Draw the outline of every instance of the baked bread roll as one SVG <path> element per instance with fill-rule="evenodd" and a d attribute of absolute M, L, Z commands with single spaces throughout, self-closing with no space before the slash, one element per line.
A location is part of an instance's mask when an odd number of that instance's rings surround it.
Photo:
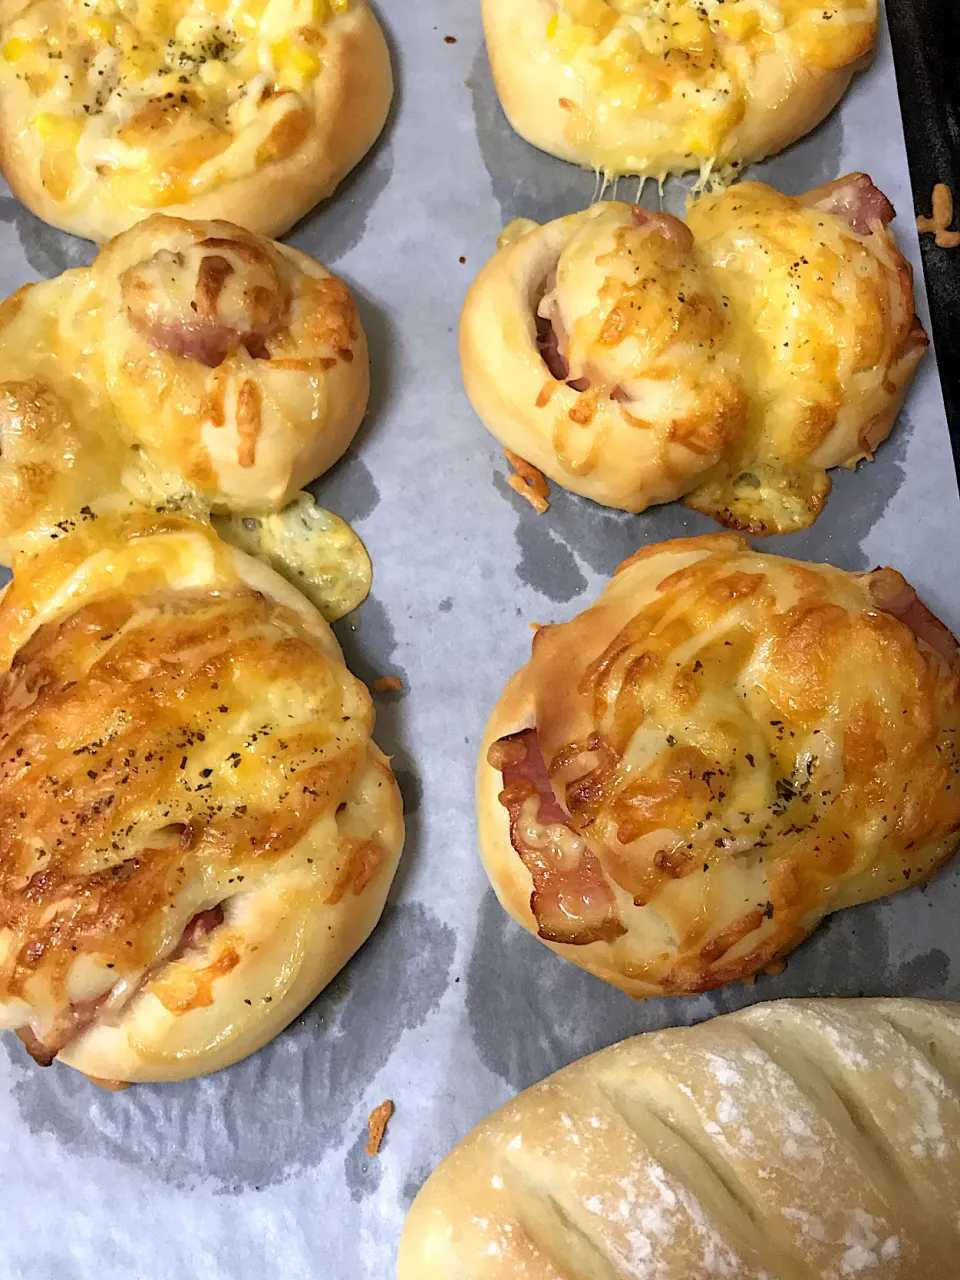
<path fill-rule="evenodd" d="M 879 1280 L 954 1280 L 960 1237 L 956 1208 L 960 1187 L 960 1013 L 954 1004 L 913 1000 L 779 1000 L 692 1027 L 646 1033 L 581 1060 L 521 1094 L 475 1129 L 432 1174 L 410 1209 L 400 1246 L 399 1280 L 710 1280 L 822 1280 L 857 1277 Z"/>
<path fill-rule="evenodd" d="M 926 880 L 952 855 L 960 841 L 960 659 L 956 640 L 892 568 L 861 574 L 757 553 L 737 534 L 717 534 L 648 546 L 622 565 L 596 603 L 568 623 L 538 629 L 530 662 L 512 678 L 492 713 L 481 748 L 476 784 L 481 855 L 500 902 L 513 918 L 556 952 L 635 997 L 701 992 L 756 974 L 798 946 L 828 914 Z"/>
<path fill-rule="evenodd" d="M 44 536 L 87 504 L 99 510 L 120 490 L 154 507 L 174 500 L 247 515 L 278 509 L 342 455 L 363 419 L 369 391 L 368 353 L 363 329 L 348 287 L 305 254 L 220 222 L 191 222 L 155 215 L 107 245 L 91 267 L 22 288 L 0 307 L 0 359 L 6 371 L 0 394 L 0 540 L 31 530 Z"/>
<path fill-rule="evenodd" d="M 911 270 L 887 228 L 894 210 L 865 175 L 855 174 L 800 197 L 786 196 L 761 183 L 747 182 L 692 203 L 686 221 L 617 202 L 604 202 L 542 226 L 523 220 L 511 225 L 469 292 L 461 318 L 460 349 L 465 387 L 478 416 L 506 447 L 565 488 L 609 506 L 634 512 L 693 493 L 689 503 L 733 527 L 757 534 L 787 532 L 813 523 L 830 488 L 826 468 L 857 465 L 889 432 L 928 340 L 915 316 Z"/>
<path fill-rule="evenodd" d="M 202 0 L 177 0 L 169 5 L 143 0 L 120 6 L 100 0 L 78 5 L 72 0 L 4 0 L 0 6 L 0 152 L 3 175 L 18 198 L 45 222 L 92 240 L 106 241 L 155 211 L 204 219 L 227 219 L 263 235 L 279 236 L 333 190 L 369 149 L 383 128 L 392 96 L 392 73 L 383 32 L 365 0 L 290 0 L 286 3 L 245 0 L 227 7 Z"/>
<path fill-rule="evenodd" d="M 219 541 L 208 526 L 185 517 L 146 513 L 89 521 L 33 560 L 30 575 L 17 575 L 0 605 L 0 733 L 5 747 L 0 772 L 0 1027 L 16 1030 L 39 1062 L 60 1060 L 97 1079 L 164 1082 L 209 1073 L 250 1054 L 277 1034 L 319 993 L 369 935 L 381 913 L 403 841 L 402 803 L 388 762 L 372 741 L 373 709 L 367 689 L 347 671 L 334 636 L 313 606 L 271 570 Z"/>
<path fill-rule="evenodd" d="M 699 169 L 703 175 L 773 155 L 811 130 L 833 109 L 872 50 L 877 28 L 877 0 L 767 0 L 761 5 L 742 0 L 724 3 L 671 0 L 655 5 L 646 0 L 482 0 L 486 43 L 499 96 L 510 123 L 524 138 L 542 150 L 614 178 L 625 173 L 657 178 Z"/>

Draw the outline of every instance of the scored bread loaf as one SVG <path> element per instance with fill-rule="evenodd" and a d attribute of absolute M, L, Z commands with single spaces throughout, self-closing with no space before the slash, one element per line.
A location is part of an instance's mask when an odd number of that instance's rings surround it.
<path fill-rule="evenodd" d="M 914 1000 L 778 1000 L 696 1026 L 643 1034 L 580 1061 L 524 1092 L 474 1130 L 432 1174 L 410 1210 L 400 1247 L 399 1280 L 813 1280 L 956 1280 L 960 1266 L 960 1005 Z"/>

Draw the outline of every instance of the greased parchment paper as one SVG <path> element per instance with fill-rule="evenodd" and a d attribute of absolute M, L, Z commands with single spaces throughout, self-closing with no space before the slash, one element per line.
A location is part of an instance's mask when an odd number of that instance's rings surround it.
<path fill-rule="evenodd" d="M 644 543 L 716 526 L 676 505 L 631 518 L 554 491 L 550 513 L 540 517 L 506 486 L 503 453 L 474 417 L 460 387 L 455 331 L 462 297 L 504 223 L 518 214 L 542 220 L 583 207 L 594 196 L 594 177 L 534 151 L 511 133 L 496 101 L 483 49 L 477 0 L 383 0 L 399 81 L 397 108 L 381 144 L 334 201 L 300 225 L 291 240 L 346 278 L 361 300 L 376 379 L 370 417 L 348 458 L 316 487 L 320 500 L 356 525 L 376 566 L 373 595 L 339 630 L 352 665 L 363 678 L 400 674 L 404 691 L 379 697 L 378 740 L 393 756 L 407 802 L 408 844 L 385 916 L 369 944 L 291 1030 L 250 1060 L 207 1080 L 105 1093 L 65 1067 L 35 1068 L 12 1035 L 0 1038 L 0 1272 L 2 1280 L 172 1280 L 389 1280 L 405 1209 L 430 1169 L 473 1124 L 515 1092 L 560 1066 L 627 1035 L 786 994 L 960 996 L 960 866 L 924 888 L 836 916 L 790 958 L 785 974 L 704 997 L 635 1003 L 550 953 L 506 919 L 489 889 L 475 851 L 472 788 L 475 755 L 485 719 L 503 683 L 529 652 L 529 623 L 566 619 L 591 599 L 620 560 Z M 932 352 L 893 436 L 858 474 L 837 473 L 825 513 L 808 532 L 765 542 L 765 547 L 854 569 L 892 562 L 947 622 L 960 627 L 960 502 Z M 892 62 L 884 33 L 878 58 L 819 132 L 754 173 L 795 192 L 855 169 L 867 170 L 901 212 L 894 229 L 915 262 L 917 247 Z M 8 196 L 0 199 L 2 291 L 90 259 L 92 248 L 44 227 Z M 367 1114 L 387 1097 L 397 1104 L 379 1159 L 365 1155 Z M 665 206 L 679 211 L 684 187 L 670 183 Z M 619 195 L 633 200 L 637 183 L 620 182 Z M 656 208 L 658 191 L 649 183 L 643 202 Z"/>

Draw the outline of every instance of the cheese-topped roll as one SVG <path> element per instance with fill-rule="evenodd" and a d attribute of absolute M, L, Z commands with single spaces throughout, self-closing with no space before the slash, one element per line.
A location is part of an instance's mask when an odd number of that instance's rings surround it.
<path fill-rule="evenodd" d="M 829 490 L 828 467 L 857 464 L 889 433 L 927 339 L 915 316 L 911 269 L 887 228 L 894 209 L 864 174 L 856 174 L 797 198 L 750 181 L 692 203 L 686 220 L 609 201 L 542 226 L 523 220 L 510 225 L 468 293 L 459 330 L 464 384 L 478 416 L 508 449 L 569 490 L 631 512 L 681 497 L 730 526 L 756 533 L 786 532 L 813 523 Z"/>
<path fill-rule="evenodd" d="M 873 48 L 878 16 L 876 0 L 614 0 L 482 0 L 486 42 L 498 93 L 511 124 L 526 139 L 544 151 L 608 175 L 635 174 L 660 178 L 690 170 L 711 171 L 773 155 L 815 127 L 834 107 Z"/>
<path fill-rule="evenodd" d="M 701 992 L 756 973 L 794 948 L 831 912 L 923 882 L 952 855 L 960 838 L 960 659 L 957 642 L 892 568 L 861 575 L 757 553 L 737 534 L 720 534 L 648 546 L 622 565 L 595 605 L 565 624 L 539 629 L 530 662 L 511 680 L 491 716 L 481 750 L 477 782 L 480 846 L 493 885 L 506 911 L 553 950 L 635 996 Z"/>
<path fill-rule="evenodd" d="M 231 0 L 227 5 L 201 0 L 132 0 L 4 0 L 0 5 L 0 146 L 3 175 L 25 205 L 50 224 L 97 241 L 107 240 L 154 211 L 203 218 L 226 218 L 265 235 L 280 235 L 333 190 L 373 144 L 384 124 L 392 96 L 392 72 L 383 32 L 365 0 Z"/>
<path fill-rule="evenodd" d="M 153 506 L 186 495 L 207 508 L 244 513 L 275 511 L 339 458 L 355 434 L 368 403 L 369 369 L 365 336 L 349 289 L 312 258 L 223 222 L 192 222 L 155 215 L 106 246 L 92 265 L 22 289 L 0 307 L 0 357 L 5 371 L 0 394 L 0 537 L 11 538 L 24 529 L 45 531 L 92 502 L 100 511 L 109 494 L 122 490 Z"/>
<path fill-rule="evenodd" d="M 242 1058 L 271 1039 L 312 1000 L 365 940 L 380 916 L 403 840 L 402 805 L 388 762 L 372 741 L 373 710 L 367 689 L 349 673 L 327 624 L 303 597 L 265 566 L 221 543 L 206 526 L 188 518 L 145 514 L 89 522 L 33 560 L 29 577 L 17 575 L 0 605 L 0 831 L 0 1026 L 17 1032 L 41 1064 L 57 1058 L 94 1077 L 115 1081 L 174 1080 L 210 1072 Z"/>
<path fill-rule="evenodd" d="M 831 487 L 827 468 L 857 466 L 890 434 L 928 340 L 915 313 L 911 268 L 887 227 L 895 215 L 893 207 L 864 174 L 854 174 L 795 198 L 784 195 L 761 183 L 746 182 L 692 204 L 686 216 L 700 259 L 724 294 L 728 350 L 735 354 L 750 404 L 747 426 L 721 464 L 687 499 L 687 504 L 731 527 L 754 534 L 783 533 L 809 526 L 819 515 Z"/>

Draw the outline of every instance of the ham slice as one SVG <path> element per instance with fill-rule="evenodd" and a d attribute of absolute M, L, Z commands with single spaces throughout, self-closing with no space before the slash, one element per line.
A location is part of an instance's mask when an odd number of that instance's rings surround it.
<path fill-rule="evenodd" d="M 675 216 L 666 213 L 649 211 L 638 205 L 634 205 L 631 210 L 631 218 L 634 225 L 639 228 L 646 228 L 682 250 L 688 251 L 692 249 L 694 244 L 694 237 L 688 226 Z"/>
<path fill-rule="evenodd" d="M 960 655 L 960 644 L 952 633 L 921 601 L 912 587 L 899 572 L 890 568 L 879 568 L 864 576 L 870 597 L 878 609 L 896 618 L 909 628 L 920 640 L 950 664 L 956 664 Z"/>
<path fill-rule="evenodd" d="M 888 225 L 896 216 L 894 207 L 884 194 L 875 186 L 869 176 L 863 173 L 853 173 L 798 197 L 802 204 L 841 217 L 858 233 L 866 235 L 871 234 L 878 223 L 882 226 Z"/>
<path fill-rule="evenodd" d="M 547 941 L 572 945 L 586 945 L 599 941 L 610 942 L 626 932 L 618 914 L 615 896 L 597 857 L 570 824 L 570 819 L 555 795 L 534 728 L 500 739 L 491 748 L 487 760 L 502 773 L 504 787 L 498 798 L 509 814 L 511 842 L 535 882 L 530 905 L 539 927 L 539 936 Z"/>
<path fill-rule="evenodd" d="M 35 1062 L 42 1066 L 50 1066 L 62 1049 L 94 1023 L 111 994 L 109 990 L 97 998 L 72 1003 L 61 1018 L 50 1043 L 42 1041 L 27 1024 L 15 1032 Z M 158 964 L 163 965 L 180 958 L 188 951 L 203 945 L 209 936 L 224 920 L 223 906 L 217 905 L 193 916 L 186 926 L 175 949 Z M 144 985 L 157 965 L 153 967 L 142 976 L 140 986 Z"/>

